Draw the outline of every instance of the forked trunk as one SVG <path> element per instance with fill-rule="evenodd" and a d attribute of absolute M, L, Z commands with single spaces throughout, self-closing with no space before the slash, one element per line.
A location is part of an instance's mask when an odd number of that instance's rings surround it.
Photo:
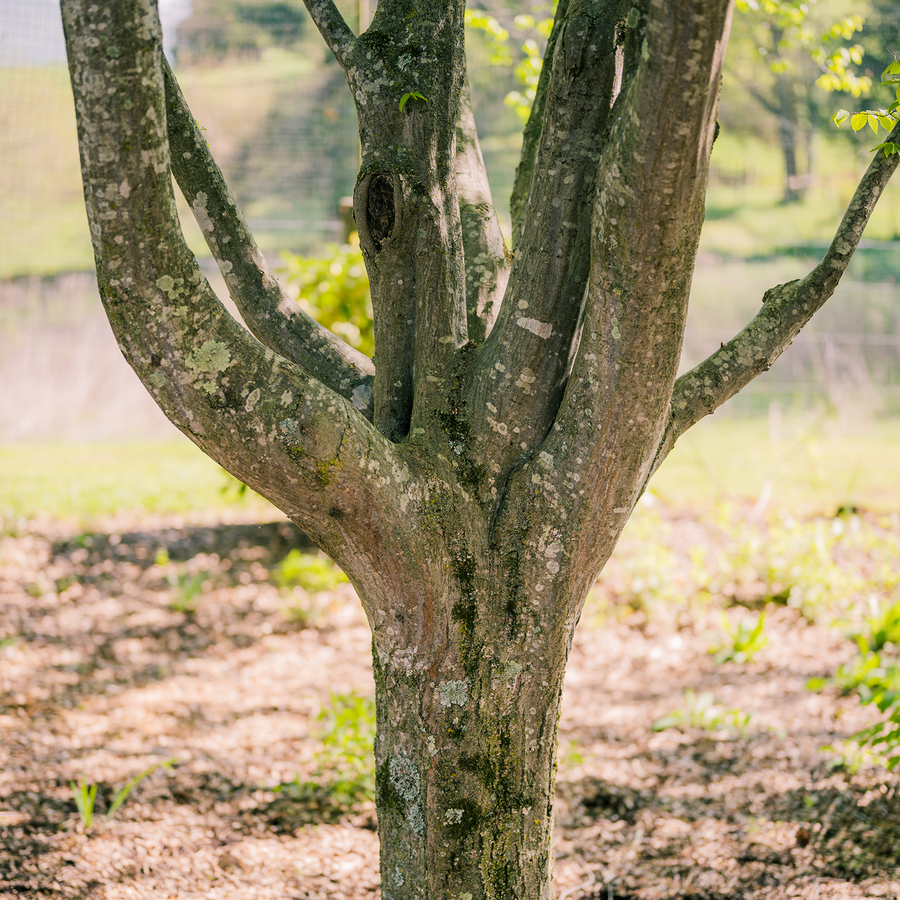
<path fill-rule="evenodd" d="M 156 0 L 62 0 L 87 205 L 102 300 L 123 353 L 171 421 L 222 466 L 277 505 L 344 569 L 358 590 L 372 628 L 378 716 L 376 781 L 384 900 L 549 900 L 556 733 L 566 658 L 585 593 L 609 556 L 643 488 L 680 435 L 769 367 L 834 290 L 900 157 L 875 156 L 823 261 L 805 278 L 770 290 L 755 321 L 696 368 L 676 379 L 715 126 L 719 78 L 730 19 L 730 0 L 693 0 L 683 3 L 561 0 L 523 149 L 513 213 L 517 240 L 512 266 L 502 244 L 465 95 L 463 0 L 381 0 L 370 28 L 357 38 L 331 0 L 305 0 L 309 12 L 347 76 L 359 113 L 363 163 L 355 196 L 356 219 L 373 289 L 377 359 L 358 354 L 297 309 L 268 269 L 162 56 Z M 226 314 L 180 233 L 171 175 L 191 206 L 252 336 Z M 900 143 L 900 124 L 887 138 Z"/>

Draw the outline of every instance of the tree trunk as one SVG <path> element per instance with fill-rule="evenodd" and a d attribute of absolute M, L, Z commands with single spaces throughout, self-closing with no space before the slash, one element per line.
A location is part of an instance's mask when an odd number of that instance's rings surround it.
<path fill-rule="evenodd" d="M 459 643 L 451 638 L 434 658 L 418 660 L 413 667 L 401 650 L 398 663 L 378 650 L 377 639 L 374 653 L 378 723 L 376 746 L 376 792 L 381 852 L 382 894 L 390 900 L 425 897 L 520 898 L 550 898 L 556 737 L 565 652 L 558 635 L 546 632 L 516 643 L 494 654 L 463 636 Z M 466 620 L 467 610 L 485 600 L 469 595 L 465 579 L 454 598 L 460 621 L 445 624 L 450 635 L 485 626 Z M 509 596 L 497 599 L 504 604 L 522 599 Z"/>
<path fill-rule="evenodd" d="M 785 168 L 784 190 L 782 200 L 785 205 L 801 201 L 806 191 L 806 179 L 801 175 L 798 162 L 798 149 L 800 144 L 801 130 L 794 78 L 788 68 L 776 73 L 775 91 L 779 129 L 779 141 Z M 778 54 L 783 35 L 782 29 L 773 27 L 772 31 L 774 51 Z"/>

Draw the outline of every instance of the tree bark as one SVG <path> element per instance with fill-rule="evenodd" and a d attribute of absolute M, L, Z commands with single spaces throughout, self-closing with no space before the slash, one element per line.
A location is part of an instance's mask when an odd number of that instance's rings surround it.
<path fill-rule="evenodd" d="M 675 381 L 701 222 L 721 70 L 731 11 L 728 0 L 560 2 L 513 197 L 516 258 L 508 270 L 466 96 L 462 0 L 381 0 L 369 30 L 355 37 L 331 0 L 306 0 L 308 9 L 347 77 L 358 110 L 363 160 L 353 202 L 377 314 L 375 363 L 346 348 L 291 306 L 274 282 L 162 56 L 159 24 L 154 0 L 62 0 L 86 200 L 101 296 L 123 354 L 170 419 L 206 453 L 279 507 L 345 570 L 360 597 L 372 630 L 377 699 L 376 782 L 385 900 L 514 900 L 549 897 L 556 730 L 566 659 L 585 598 L 650 477 L 682 433 L 770 364 L 836 286 L 898 158 L 874 160 L 823 263 L 805 279 L 769 291 L 758 319 L 699 367 Z M 184 193 L 253 335 L 232 320 L 208 286 L 180 232 L 170 174 Z"/>

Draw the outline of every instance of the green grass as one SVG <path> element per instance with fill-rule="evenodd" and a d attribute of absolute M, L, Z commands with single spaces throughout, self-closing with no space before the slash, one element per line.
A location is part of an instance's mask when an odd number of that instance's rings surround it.
<path fill-rule="evenodd" d="M 2 198 L 4 240 L 0 242 L 0 279 L 30 274 L 47 275 L 93 268 L 93 257 L 83 200 L 74 111 L 68 72 L 64 64 L 39 67 L 0 67 L 0 153 L 0 194 Z M 258 62 L 234 62 L 222 66 L 194 68 L 179 74 L 182 87 L 221 165 L 235 156 L 262 126 L 282 93 L 313 70 L 315 61 L 296 54 L 270 50 Z M 199 255 L 209 254 L 185 202 L 180 202 L 179 211 L 191 249 Z"/>
<path fill-rule="evenodd" d="M 781 248 L 830 242 L 863 173 L 871 160 L 870 148 L 879 142 L 868 129 L 851 143 L 826 132 L 816 142 L 815 181 L 802 202 L 786 206 L 781 203 L 783 191 L 783 163 L 779 149 L 773 144 L 745 136 L 722 134 L 716 142 L 711 159 L 711 168 L 728 174 L 745 173 L 748 179 L 746 184 L 734 186 L 719 184 L 713 176 L 707 195 L 707 214 L 700 249 L 738 257 L 774 254 Z M 900 236 L 900 186 L 892 184 L 880 199 L 864 235 L 867 240 L 891 241 Z"/>
<path fill-rule="evenodd" d="M 770 506 L 800 512 L 829 512 L 851 505 L 886 512 L 900 508 L 900 420 L 841 429 L 835 421 L 810 419 L 785 421 L 780 441 L 772 441 L 764 418 L 736 419 L 711 417 L 684 436 L 651 483 L 651 491 L 665 502 L 697 511 L 726 501 L 755 501 L 770 483 Z M 250 515 L 278 514 L 251 491 L 239 498 L 221 469 L 187 441 L 135 444 L 12 445 L 0 448 L 0 513 L 7 528 L 41 515 L 87 524 L 101 516 L 127 511 L 182 514 L 242 509 Z"/>
<path fill-rule="evenodd" d="M 765 489 L 770 496 L 769 506 L 793 511 L 834 513 L 841 506 L 854 506 L 884 512 L 895 512 L 900 506 L 900 420 L 890 420 L 862 424 L 811 415 L 786 420 L 773 434 L 765 418 L 731 419 L 721 415 L 705 419 L 683 436 L 650 484 L 651 491 L 671 505 L 701 508 L 720 502 L 757 500 Z"/>
<path fill-rule="evenodd" d="M 165 443 L 65 444 L 34 444 L 10 445 L 0 448 L 0 516 L 6 529 L 38 516 L 49 516 L 87 525 L 101 516 L 129 511 L 182 514 L 240 508 L 252 515 L 271 508 L 273 517 L 278 515 L 264 500 L 248 490 L 243 497 L 237 497 L 230 480 L 219 466 L 185 440 Z"/>

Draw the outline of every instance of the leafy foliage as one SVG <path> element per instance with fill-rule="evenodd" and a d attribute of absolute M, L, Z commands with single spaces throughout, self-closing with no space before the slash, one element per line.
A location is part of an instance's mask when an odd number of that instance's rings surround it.
<path fill-rule="evenodd" d="M 651 727 L 656 732 L 675 727 L 683 729 L 692 728 L 708 731 L 728 730 L 744 734 L 755 714 L 753 711 L 744 712 L 737 709 L 726 709 L 717 703 L 711 692 L 698 693 L 689 688 L 684 690 L 685 706 L 668 715 L 656 720 Z"/>
<path fill-rule="evenodd" d="M 895 59 L 883 72 L 881 86 L 894 89 L 896 98 L 892 104 L 886 108 L 864 110 L 852 113 L 844 109 L 838 110 L 831 119 L 838 127 L 849 118 L 852 130 L 859 131 L 867 125 L 878 135 L 879 127 L 889 131 L 900 121 L 900 60 Z M 874 147 L 872 152 L 882 150 L 886 158 L 900 152 L 900 144 L 890 141 L 885 141 Z"/>
<path fill-rule="evenodd" d="M 722 621 L 728 640 L 724 642 L 718 647 L 711 648 L 708 653 L 715 654 L 715 663 L 720 664 L 727 662 L 743 663 L 751 661 L 757 652 L 768 643 L 768 637 L 763 634 L 765 619 L 765 613 L 761 611 L 756 622 L 748 618 L 741 618 L 736 627 L 732 629 L 726 616 L 722 613 Z"/>
<path fill-rule="evenodd" d="M 345 694 L 331 693 L 329 707 L 323 707 L 317 719 L 319 725 L 318 736 L 324 748 L 318 756 L 314 780 L 301 782 L 298 775 L 294 782 L 282 785 L 276 789 L 295 799 L 304 799 L 324 793 L 332 804 L 342 809 L 350 809 L 375 799 L 374 771 L 375 705 L 374 698 L 352 692 Z"/>
<path fill-rule="evenodd" d="M 490 50 L 491 62 L 496 65 L 513 66 L 515 74 L 523 89 L 512 91 L 505 98 L 506 104 L 514 108 L 523 123 L 528 120 L 542 69 L 544 47 L 552 29 L 556 6 L 555 2 L 535 10 L 539 15 L 523 14 L 514 16 L 508 29 L 496 17 L 482 10 L 467 9 L 465 15 L 466 26 L 486 36 Z"/>
<path fill-rule="evenodd" d="M 374 331 L 369 283 L 360 247 L 357 242 L 332 247 L 330 253 L 322 257 L 306 258 L 299 255 L 287 254 L 283 256 L 283 272 L 287 281 L 287 290 L 310 316 L 355 348 L 370 356 L 374 353 Z"/>
<path fill-rule="evenodd" d="M 415 99 L 423 101 L 427 103 L 428 102 L 427 98 L 417 91 L 403 93 L 399 103 L 399 111 L 402 112 L 405 105 L 410 99 Z"/>

